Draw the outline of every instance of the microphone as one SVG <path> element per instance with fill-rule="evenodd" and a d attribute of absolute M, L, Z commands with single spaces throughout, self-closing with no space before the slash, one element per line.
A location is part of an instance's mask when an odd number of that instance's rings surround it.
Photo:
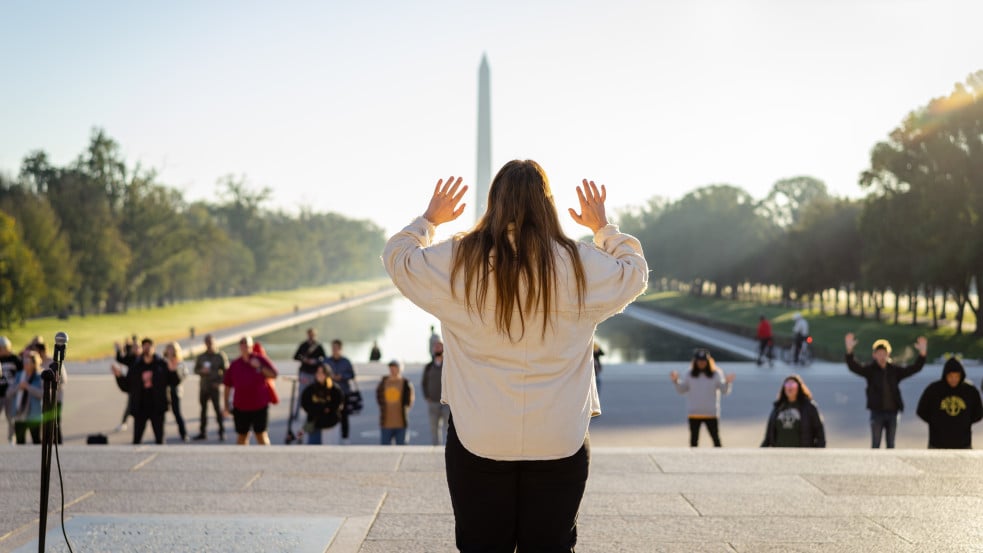
<path fill-rule="evenodd" d="M 65 357 L 66 346 L 69 340 L 68 335 L 64 332 L 58 332 L 55 336 L 55 341 L 53 362 L 49 368 L 51 370 L 42 371 L 42 379 L 50 381 L 55 381 L 57 372 L 59 373 Z"/>

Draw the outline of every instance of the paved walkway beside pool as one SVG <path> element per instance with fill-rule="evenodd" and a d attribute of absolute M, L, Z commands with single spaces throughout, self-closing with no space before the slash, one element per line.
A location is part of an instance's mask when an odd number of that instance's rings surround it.
<path fill-rule="evenodd" d="M 652 552 L 887 551 L 892 552 L 979 551 L 983 542 L 983 453 L 970 451 L 864 450 L 802 450 L 627 448 L 595 448 L 588 488 L 582 508 L 578 552 Z M 66 529 L 74 551 L 202 551 L 397 552 L 404 553 L 453 551 L 453 517 L 444 478 L 442 450 L 427 446 L 240 447 L 224 445 L 206 446 L 61 446 Z M 37 551 L 40 448 L 0 446 L 0 551 Z M 59 484 L 53 474 L 46 551 L 67 551 L 61 532 Z"/>

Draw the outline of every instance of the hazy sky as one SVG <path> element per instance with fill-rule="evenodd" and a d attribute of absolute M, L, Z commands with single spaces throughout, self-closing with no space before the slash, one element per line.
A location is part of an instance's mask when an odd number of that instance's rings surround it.
<path fill-rule="evenodd" d="M 525 2 L 378 1 L 358 2 L 2 2 L 0 15 L 0 171 L 14 174 L 29 151 L 44 149 L 58 165 L 69 162 L 84 149 L 93 126 L 102 127 L 121 144 L 128 161 L 159 169 L 161 182 L 183 190 L 187 199 L 214 198 L 218 176 L 243 173 L 253 185 L 274 190 L 273 206 L 295 211 L 302 206 L 373 220 L 392 232 L 423 211 L 436 179 L 454 173 L 473 186 L 476 154 L 477 67 L 484 52 L 491 66 L 493 171 L 512 158 L 539 160 L 550 177 L 562 216 L 575 202 L 574 187 L 584 176 L 608 184 L 611 208 L 643 204 L 655 195 L 677 198 L 694 188 L 713 183 L 735 183 L 760 198 L 779 178 L 807 174 L 823 179 L 835 194 L 860 196 L 856 177 L 867 165 L 870 148 L 915 109 L 983 66 L 983 2 L 879 0 L 637 1 L 612 0 Z M 448 225 L 447 232 L 471 226 L 473 213 L 467 212 L 467 224 Z M 572 222 L 567 231 L 583 234 Z"/>

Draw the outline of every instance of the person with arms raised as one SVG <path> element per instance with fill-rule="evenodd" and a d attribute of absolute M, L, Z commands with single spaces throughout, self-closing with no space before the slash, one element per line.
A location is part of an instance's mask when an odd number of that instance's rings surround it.
<path fill-rule="evenodd" d="M 445 468 L 455 520 L 455 540 L 460 551 L 573 551 L 577 535 L 577 515 L 588 477 L 590 443 L 588 433 L 589 420 L 601 412 L 593 374 L 592 340 L 598 323 L 619 312 L 647 288 L 648 270 L 639 241 L 608 222 L 605 211 L 606 188 L 586 179 L 576 191 L 581 210 L 568 209 L 573 220 L 593 232 L 593 244 L 575 242 L 563 233 L 546 173 L 536 162 L 513 160 L 504 165 L 491 182 L 486 211 L 472 230 L 436 244 L 432 242 L 437 226 L 455 220 L 464 212 L 462 178 L 438 180 L 425 213 L 389 239 L 383 254 L 384 265 L 401 293 L 440 321 L 444 344 L 442 401 L 451 407 L 445 450 Z"/>

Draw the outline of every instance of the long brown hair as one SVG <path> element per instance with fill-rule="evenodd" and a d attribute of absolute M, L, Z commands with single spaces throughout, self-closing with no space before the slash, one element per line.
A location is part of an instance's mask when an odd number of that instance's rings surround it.
<path fill-rule="evenodd" d="M 811 392 L 800 376 L 796 374 L 792 374 L 784 379 L 775 403 L 776 406 L 782 403 L 790 403 L 785 391 L 784 386 L 786 382 L 791 381 L 797 382 L 799 389 L 797 398 L 803 398 L 807 401 L 813 400 Z"/>
<path fill-rule="evenodd" d="M 511 329 L 514 315 L 518 314 L 521 331 L 520 338 L 525 334 L 525 322 L 538 308 L 544 312 L 542 334 L 544 338 L 551 319 L 551 310 L 556 300 L 557 266 L 555 246 L 563 247 L 571 259 L 577 288 L 578 308 L 583 309 L 586 290 L 586 279 L 576 242 L 565 236 L 560 225 L 548 180 L 541 166 L 533 160 L 514 160 L 505 164 L 496 175 L 490 187 L 486 212 L 472 230 L 456 237 L 451 274 L 452 292 L 457 297 L 454 287 L 455 277 L 463 270 L 465 303 L 468 311 L 476 311 L 483 318 L 482 308 L 487 303 L 489 283 L 493 282 L 495 290 L 495 321 L 498 332 L 514 340 Z"/>

